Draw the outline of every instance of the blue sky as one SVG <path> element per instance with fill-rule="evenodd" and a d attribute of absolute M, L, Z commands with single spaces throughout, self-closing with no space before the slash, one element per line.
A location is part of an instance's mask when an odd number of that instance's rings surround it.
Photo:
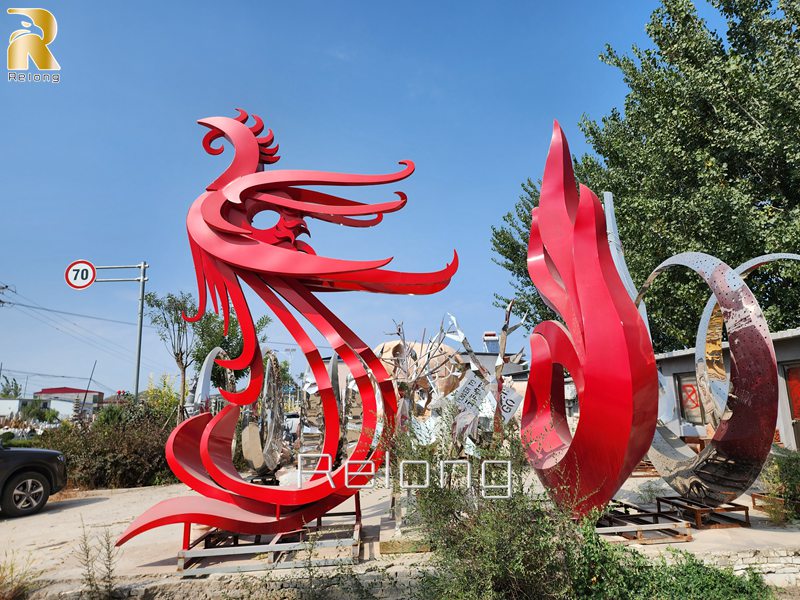
<path fill-rule="evenodd" d="M 0 192 L 0 281 L 45 307 L 134 322 L 137 296 L 136 284 L 97 284 L 82 293 L 66 287 L 62 271 L 72 259 L 85 258 L 102 265 L 150 262 L 149 291 L 196 290 L 184 224 L 188 206 L 225 167 L 230 154 L 212 158 L 202 150 L 199 117 L 234 114 L 237 106 L 262 116 L 281 146 L 279 167 L 374 173 L 394 170 L 399 159 L 414 159 L 418 171 L 398 188 L 409 194 L 408 206 L 371 230 L 344 229 L 313 221 L 311 241 L 319 253 L 342 258 L 378 258 L 395 255 L 394 268 L 425 271 L 441 268 L 457 248 L 462 267 L 447 291 L 425 298 L 350 293 L 324 298 L 368 343 L 378 344 L 393 327 L 392 320 L 404 321 L 409 337 L 435 328 L 446 311 L 454 313 L 476 346 L 483 330 L 500 327 L 501 311 L 492 306 L 493 292 L 509 293 L 508 275 L 491 261 L 490 229 L 517 200 L 522 180 L 541 177 L 553 120 L 558 118 L 576 155 L 588 150 L 576 123 L 583 113 L 597 119 L 624 101 L 625 88 L 618 72 L 597 60 L 606 42 L 621 50 L 647 43 L 644 27 L 657 1 L 490 2 L 140 2 L 36 1 L 58 18 L 58 36 L 50 46 L 62 68 L 58 85 L 0 81 L 0 104 L 3 110 Z M 132 388 L 135 327 L 34 312 L 57 320 L 48 325 L 17 309 L 0 306 L 0 357 L 5 369 L 86 377 L 97 358 L 96 377 L 103 391 Z M 149 373 L 175 372 L 174 364 L 152 329 L 145 329 L 142 388 Z M 29 378 L 28 395 L 46 385 L 81 385 L 81 381 L 38 376 Z M 389 187 L 355 192 L 350 197 L 376 202 L 392 197 Z M 1 13 L 2 39 L 19 26 L 20 17 Z M 277 325 L 268 332 L 276 343 L 291 340 Z M 512 350 L 526 345 L 525 335 L 516 334 Z M 28 301 L 8 293 L 5 299 Z"/>

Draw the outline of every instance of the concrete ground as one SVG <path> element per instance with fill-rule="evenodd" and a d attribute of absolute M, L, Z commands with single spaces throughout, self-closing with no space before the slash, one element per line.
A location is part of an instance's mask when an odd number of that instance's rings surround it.
<path fill-rule="evenodd" d="M 744 494 L 734 502 L 750 507 L 750 519 L 752 524 L 751 528 L 737 528 L 692 530 L 693 541 L 685 543 L 675 544 L 675 547 L 701 556 L 713 552 L 732 552 L 763 548 L 800 548 L 800 526 L 776 526 L 771 523 L 763 512 L 752 508 L 750 495 Z M 629 478 L 616 495 L 617 499 L 625 500 L 644 507 L 656 508 L 654 504 L 648 506 L 645 502 L 647 493 L 642 496 L 644 488 L 655 485 L 664 491 L 663 495 L 675 495 L 660 478 Z M 636 546 L 641 550 L 651 554 L 663 550 L 664 545 L 654 545 L 650 546 Z"/>
<path fill-rule="evenodd" d="M 181 484 L 157 487 L 79 492 L 68 490 L 53 497 L 42 512 L 32 517 L 13 519 L 0 517 L 0 549 L 11 551 L 16 562 L 23 563 L 30 560 L 35 568 L 44 572 L 47 579 L 60 582 L 53 590 L 77 589 L 83 573 L 78 552 L 82 531 L 95 540 L 106 530 L 116 539 L 133 519 L 150 506 L 164 499 L 194 493 Z M 176 554 L 181 545 L 182 525 L 172 525 L 152 530 L 132 539 L 119 550 L 116 573 L 123 582 L 149 581 L 176 582 Z M 752 528 L 744 528 L 692 531 L 694 541 L 674 546 L 699 555 L 757 548 L 800 547 L 800 529 L 796 527 L 777 527 L 770 525 L 763 514 L 751 509 Z M 389 496 L 385 487 L 362 491 L 362 505 L 364 530 L 362 552 L 363 564 L 399 568 L 425 558 L 421 556 L 402 556 L 380 557 L 379 548 L 380 519 L 389 513 Z M 658 479 L 629 479 L 619 493 L 619 498 L 642 504 L 642 493 Z M 664 544 L 640 547 L 648 554 L 664 551 Z M 796 590 L 786 590 L 783 597 L 800 597 Z M 353 501 L 349 500 L 340 509 L 353 510 Z M 203 532 L 202 528 L 194 527 L 193 538 Z M 749 497 L 741 497 L 738 502 L 749 504 Z"/>
<path fill-rule="evenodd" d="M 41 512 L 30 517 L 5 519 L 0 512 L 0 549 L 5 550 L 5 560 L 12 558 L 17 565 L 29 563 L 48 580 L 61 582 L 51 592 L 70 590 L 79 587 L 84 570 L 81 565 L 79 548 L 84 530 L 95 548 L 99 548 L 99 539 L 107 530 L 115 540 L 132 520 L 153 504 L 169 498 L 196 494 L 182 484 L 130 489 L 83 491 L 68 490 L 53 496 Z M 176 581 L 176 555 L 182 545 L 183 525 L 171 525 L 152 530 L 135 537 L 118 549 L 115 573 L 121 582 Z M 379 560 L 379 547 L 380 518 L 389 512 L 389 495 L 386 488 L 362 491 L 362 560 Z M 354 503 L 351 498 L 335 510 L 354 511 Z M 196 525 L 192 532 L 193 540 L 207 530 Z M 404 560 L 385 561 L 383 566 L 395 567 Z"/>

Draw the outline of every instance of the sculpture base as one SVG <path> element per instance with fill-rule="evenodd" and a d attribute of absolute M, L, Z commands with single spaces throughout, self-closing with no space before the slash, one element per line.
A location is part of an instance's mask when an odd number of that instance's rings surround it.
<path fill-rule="evenodd" d="M 315 525 L 308 525 L 299 529 L 273 535 L 254 535 L 238 534 L 214 528 L 190 542 L 190 523 L 184 526 L 184 548 L 177 555 L 177 571 L 181 577 L 192 577 L 215 573 L 253 572 L 300 567 L 357 564 L 360 556 L 362 523 L 361 519 L 360 494 L 355 494 L 355 511 L 329 513 L 317 519 Z M 330 522 L 323 525 L 323 519 Z"/>
<path fill-rule="evenodd" d="M 746 505 L 729 502 L 712 505 L 706 504 L 700 501 L 680 496 L 669 496 L 667 497 L 656 497 L 656 503 L 660 512 L 662 504 L 677 509 L 684 517 L 689 519 L 696 529 L 712 529 L 738 527 L 751 527 L 749 509 Z M 733 517 L 732 513 L 742 513 L 742 518 Z"/>
<path fill-rule="evenodd" d="M 661 511 L 660 508 L 655 512 L 645 510 L 633 504 L 620 501 L 615 501 L 610 504 L 608 512 L 599 519 L 596 528 L 598 534 L 622 539 L 608 540 L 617 543 L 653 544 L 685 542 L 692 541 L 691 523 L 680 518 L 677 510 Z"/>

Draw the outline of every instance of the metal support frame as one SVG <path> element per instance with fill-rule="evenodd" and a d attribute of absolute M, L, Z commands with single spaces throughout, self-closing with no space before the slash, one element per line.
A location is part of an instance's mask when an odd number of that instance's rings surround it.
<path fill-rule="evenodd" d="M 322 516 L 316 519 L 316 524 L 289 531 L 268 536 L 238 534 L 214 528 L 191 542 L 191 523 L 184 523 L 182 550 L 177 553 L 177 569 L 180 577 L 191 577 L 215 573 L 252 572 L 291 568 L 310 565 L 317 566 L 327 566 L 358 563 L 360 555 L 362 520 L 360 492 L 354 496 L 356 510 L 327 513 L 324 517 L 354 517 L 353 524 L 335 524 L 324 526 Z M 315 548 L 339 549 L 351 548 L 345 556 L 330 558 L 297 558 L 292 554 L 303 551 L 312 552 Z M 249 557 L 251 562 L 247 564 L 204 566 L 198 564 L 204 559 L 223 561 L 227 558 Z M 312 535 L 318 538 L 334 536 L 328 539 L 308 540 Z M 261 543 L 266 536 L 268 543 Z M 351 531 L 348 535 L 339 535 Z"/>
<path fill-rule="evenodd" d="M 752 508 L 757 510 L 761 510 L 762 512 L 770 507 L 781 507 L 785 505 L 785 500 L 782 498 L 758 492 L 750 492 Z"/>
<path fill-rule="evenodd" d="M 630 477 L 633 478 L 656 478 L 660 477 L 652 462 L 646 458 L 643 458 L 635 468 Z"/>
<path fill-rule="evenodd" d="M 612 535 L 624 538 L 623 544 L 632 543 L 649 544 L 687 542 L 692 541 L 691 523 L 680 518 L 678 511 L 674 510 L 666 511 L 647 511 L 633 504 L 622 501 L 613 501 L 610 506 L 610 511 L 602 516 L 598 521 L 596 532 L 601 535 Z"/>
<path fill-rule="evenodd" d="M 95 279 L 95 282 L 101 283 L 112 282 L 139 282 L 139 296 L 137 330 L 137 343 L 135 373 L 134 388 L 134 398 L 138 398 L 141 360 L 141 352 L 143 321 L 145 287 L 145 283 L 148 279 L 146 273 L 149 266 L 145 260 L 140 263 L 135 265 L 123 265 L 95 266 L 96 270 L 105 269 L 139 269 L 139 276 L 132 278 L 113 278 Z"/>
<path fill-rule="evenodd" d="M 692 516 L 693 526 L 697 529 L 712 529 L 738 527 L 750 527 L 749 506 L 730 502 L 713 505 L 706 504 L 698 500 L 678 496 L 656 497 L 657 510 L 661 511 L 661 504 L 673 507 L 683 514 Z M 733 517 L 728 513 L 743 513 L 744 520 Z"/>

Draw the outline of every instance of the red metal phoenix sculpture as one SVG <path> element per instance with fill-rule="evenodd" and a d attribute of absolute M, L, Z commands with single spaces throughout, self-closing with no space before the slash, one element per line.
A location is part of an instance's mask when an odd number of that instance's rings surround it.
<path fill-rule="evenodd" d="M 382 269 L 392 260 L 352 261 L 319 256 L 299 235 L 308 234 L 307 217 L 352 227 L 371 227 L 381 222 L 384 214 L 400 210 L 406 203 L 406 195 L 397 191 L 398 200 L 377 204 L 364 204 L 299 186 L 362 186 L 393 183 L 409 177 L 415 169 L 412 161 L 402 161 L 403 170 L 385 175 L 365 175 L 296 170 L 263 170 L 279 160 L 271 129 L 262 138 L 263 120 L 253 115 L 254 124 L 247 126 L 248 114 L 239 108 L 237 118 L 213 117 L 197 121 L 209 129 L 203 140 L 203 148 L 212 155 L 222 154 L 224 147 L 211 145 L 222 137 L 232 144 L 234 155 L 230 165 L 191 206 L 186 222 L 199 290 L 199 311 L 187 320 L 196 321 L 206 312 L 207 290 L 216 311 L 222 310 L 226 334 L 232 305 L 245 342 L 240 357 L 217 362 L 226 369 L 251 369 L 248 386 L 240 392 L 220 391 L 230 403 L 214 417 L 207 412 L 182 422 L 172 433 L 165 448 L 168 461 L 177 478 L 202 495 L 170 499 L 153 506 L 133 522 L 117 541 L 118 545 L 153 527 L 176 523 L 196 523 L 240 533 L 261 534 L 292 530 L 328 511 L 358 491 L 352 487 L 365 484 L 384 459 L 382 451 L 374 442 L 378 419 L 378 397 L 369 374 L 377 383 L 387 429 L 392 428 L 397 400 L 390 377 L 372 350 L 316 297 L 315 292 L 356 290 L 397 294 L 432 294 L 447 286 L 458 267 L 457 255 L 443 270 L 429 273 L 407 273 Z M 243 283 L 255 292 L 286 327 L 304 352 L 318 385 L 323 407 L 325 430 L 322 454 L 335 457 L 339 443 L 339 415 L 330 377 L 316 346 L 287 305 L 292 307 L 326 338 L 352 373 L 363 401 L 363 429 L 348 460 L 373 462 L 375 469 L 351 468 L 345 486 L 345 462 L 328 475 L 316 474 L 299 486 L 262 486 L 244 480 L 232 464 L 231 446 L 241 406 L 256 402 L 264 380 L 263 360 Z M 253 227 L 254 216 L 266 210 L 277 212 L 279 221 L 268 230 Z M 320 459 L 319 470 L 331 467 Z"/>
<path fill-rule="evenodd" d="M 582 184 L 577 191 L 567 141 L 556 121 L 543 177 L 538 208 L 533 209 L 527 264 L 530 277 L 545 302 L 563 319 L 564 324 L 552 321 L 538 323 L 530 338 L 531 354 L 530 372 L 522 418 L 522 435 L 531 462 L 545 486 L 560 505 L 581 515 L 608 502 L 649 449 L 656 425 L 658 388 L 655 360 L 647 329 L 620 279 L 609 250 L 603 208 L 594 193 Z M 580 404 L 580 417 L 574 438 L 567 425 L 564 403 L 564 369 L 573 377 Z"/>

